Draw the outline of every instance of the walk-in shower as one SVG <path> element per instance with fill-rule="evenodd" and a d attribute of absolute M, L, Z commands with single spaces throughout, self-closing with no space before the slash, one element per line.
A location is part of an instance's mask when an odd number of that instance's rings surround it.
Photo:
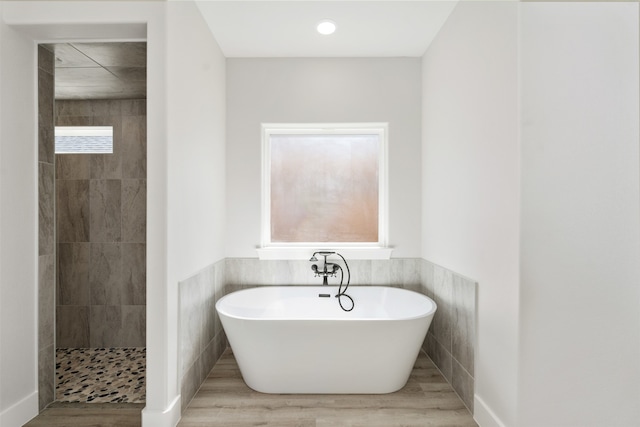
<path fill-rule="evenodd" d="M 53 319 L 48 324 L 40 322 L 40 336 L 54 339 L 54 346 L 41 347 L 40 380 L 41 397 L 41 408 L 52 402 L 140 403 L 145 401 L 146 333 L 146 42 L 128 42 L 124 43 L 59 43 L 39 46 L 39 133 L 40 171 L 51 175 L 41 175 L 40 200 L 52 206 L 53 218 L 48 221 L 51 235 L 40 242 L 41 252 L 45 251 L 54 262 L 53 268 L 41 269 L 40 274 L 52 275 L 43 282 L 54 288 Z M 107 129 L 109 137 L 79 136 L 66 140 L 65 148 L 56 150 L 54 128 Z M 41 299 L 41 315 L 48 319 L 48 304 Z M 54 358 L 56 366 L 50 367 L 49 358 Z M 55 83 L 51 90 L 48 80 Z M 41 231 L 43 226 L 41 202 Z"/>

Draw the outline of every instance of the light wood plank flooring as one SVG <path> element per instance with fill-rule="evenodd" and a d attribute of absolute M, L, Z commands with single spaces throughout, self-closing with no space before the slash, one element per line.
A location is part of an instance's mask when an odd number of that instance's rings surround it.
<path fill-rule="evenodd" d="M 136 404 L 132 403 L 123 404 L 119 403 L 79 403 L 55 402 L 49 406 L 36 417 L 26 424 L 24 427 L 75 427 L 141 427 L 141 414 L 144 404 L 140 403 Z"/>
<path fill-rule="evenodd" d="M 395 393 L 378 395 L 276 395 L 259 393 L 252 390 L 243 382 L 236 362 L 231 352 L 227 349 L 183 414 L 179 427 L 238 427 L 261 426 L 286 427 L 322 427 L 339 426 L 362 427 L 458 427 L 477 426 L 465 406 L 429 358 L 421 352 L 407 384 L 403 389 Z"/>
<path fill-rule="evenodd" d="M 465 406 L 428 357 L 423 352 L 419 356 L 407 385 L 401 390 L 395 393 L 380 395 L 275 395 L 258 393 L 248 388 L 242 379 L 236 362 L 231 351 L 227 349 L 183 414 L 179 427 L 248 427 L 252 426 L 293 427 L 330 427 L 334 426 L 371 427 L 478 427 Z M 74 427 L 141 427 L 141 404 L 100 404 L 54 403 L 24 427 Z"/>

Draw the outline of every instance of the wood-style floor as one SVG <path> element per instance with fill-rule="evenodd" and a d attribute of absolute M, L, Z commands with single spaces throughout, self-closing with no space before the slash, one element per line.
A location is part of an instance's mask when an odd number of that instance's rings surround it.
<path fill-rule="evenodd" d="M 478 426 L 462 402 L 429 358 L 421 352 L 406 386 L 398 392 L 380 395 L 277 395 L 258 393 L 248 388 L 242 379 L 236 362 L 231 352 L 227 349 L 183 414 L 179 427 L 237 427 L 260 426 L 285 427 L 320 427 L 339 426 L 362 427 L 457 427 Z"/>
<path fill-rule="evenodd" d="M 24 427 L 133 427 L 141 427 L 141 412 L 144 406 L 144 403 L 128 403 L 124 404 L 116 403 L 81 403 L 55 402 L 49 406 L 36 417 L 27 423 Z"/>
<path fill-rule="evenodd" d="M 252 426 L 293 427 L 326 427 L 335 426 L 370 427 L 478 427 L 465 406 L 428 357 L 421 352 L 406 386 L 398 392 L 381 395 L 275 395 L 259 393 L 248 388 L 242 379 L 236 362 L 231 351 L 227 349 L 183 414 L 178 427 L 248 427 Z M 71 427 L 76 426 L 89 427 L 141 427 L 140 414 L 143 405 L 105 404 L 58 404 L 51 405 L 24 427 Z"/>

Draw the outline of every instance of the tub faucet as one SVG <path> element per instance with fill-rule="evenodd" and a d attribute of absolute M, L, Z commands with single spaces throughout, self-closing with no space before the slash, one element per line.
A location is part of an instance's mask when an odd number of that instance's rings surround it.
<path fill-rule="evenodd" d="M 335 277 L 340 268 L 340 266 L 334 263 L 328 262 L 327 259 L 328 256 L 333 254 L 336 252 L 324 251 L 320 251 L 314 253 L 310 259 L 311 262 L 318 261 L 316 255 L 320 255 L 324 257 L 324 262 L 323 269 L 320 271 L 317 264 L 313 264 L 311 268 L 314 273 L 315 273 L 315 277 L 323 277 L 323 285 L 328 285 L 328 277 Z"/>
<path fill-rule="evenodd" d="M 323 285 L 328 285 L 328 276 L 335 277 L 338 271 L 341 273 L 338 292 L 335 296 L 338 300 L 340 306 L 343 310 L 348 312 L 353 310 L 355 306 L 354 300 L 348 295 L 346 293 L 350 283 L 350 270 L 347 261 L 340 253 L 329 251 L 317 251 L 319 252 L 314 252 L 309 262 L 318 262 L 316 255 L 320 255 L 324 257 L 324 263 L 323 270 L 319 270 L 318 265 L 314 263 L 311 268 L 316 277 L 323 276 Z M 347 271 L 347 279 L 343 289 L 343 283 L 345 278 L 344 271 L 340 265 L 335 263 L 327 262 L 327 257 L 334 254 L 341 258 Z M 347 302 L 347 308 L 343 303 L 343 297 L 351 303 L 350 306 Z M 321 294 L 318 296 L 328 296 L 328 294 Z"/>

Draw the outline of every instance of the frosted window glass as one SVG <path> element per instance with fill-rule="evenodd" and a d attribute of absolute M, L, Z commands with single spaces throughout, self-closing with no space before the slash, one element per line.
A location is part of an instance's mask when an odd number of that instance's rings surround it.
<path fill-rule="evenodd" d="M 271 147 L 271 194 L 271 242 L 378 242 L 379 170 L 379 135 L 276 135 L 272 134 L 270 139 Z"/>
<path fill-rule="evenodd" d="M 55 154 L 109 154 L 113 153 L 113 126 L 55 126 Z"/>

